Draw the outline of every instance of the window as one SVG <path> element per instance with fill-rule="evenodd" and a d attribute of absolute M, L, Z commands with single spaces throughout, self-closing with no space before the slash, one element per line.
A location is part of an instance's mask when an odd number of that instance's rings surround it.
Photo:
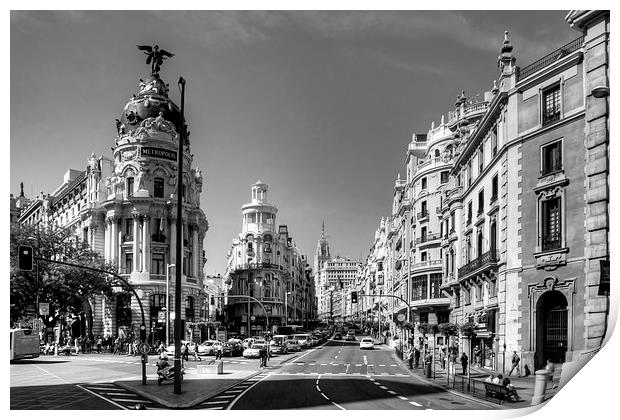
<path fill-rule="evenodd" d="M 134 178 L 132 177 L 128 177 L 126 183 L 127 181 L 127 185 L 126 196 L 129 197 L 133 197 L 134 191 Z"/>
<path fill-rule="evenodd" d="M 182 186 L 182 197 L 183 201 L 186 201 L 186 186 L 184 183 Z"/>
<path fill-rule="evenodd" d="M 482 174 L 482 173 L 484 169 L 484 151 L 483 146 L 479 151 L 478 153 L 479 175 Z"/>
<path fill-rule="evenodd" d="M 488 282 L 489 297 L 496 297 L 497 293 L 496 281 L 492 279 Z"/>
<path fill-rule="evenodd" d="M 471 303 L 471 291 L 466 289 L 463 290 L 464 304 L 467 305 Z"/>
<path fill-rule="evenodd" d="M 424 200 L 421 204 L 421 211 L 420 218 L 423 218 L 427 216 L 428 215 L 427 206 L 427 202 L 425 201 Z"/>
<path fill-rule="evenodd" d="M 449 175 L 449 171 L 442 171 L 440 174 L 440 182 L 443 184 L 448 182 Z"/>
<path fill-rule="evenodd" d="M 482 284 L 478 284 L 477 286 L 476 284 L 476 300 L 477 302 L 481 302 L 483 298 L 483 292 L 482 294 L 483 287 L 482 289 Z"/>
<path fill-rule="evenodd" d="M 562 170 L 562 141 L 557 141 L 550 144 L 546 145 L 542 147 L 542 162 L 541 169 L 542 175 L 547 175 Z"/>
<path fill-rule="evenodd" d="M 467 225 L 471 224 L 472 216 L 472 202 L 470 201 L 467 206 L 468 211 L 467 212 L 467 218 L 466 225 Z"/>
<path fill-rule="evenodd" d="M 561 116 L 561 106 L 560 87 L 559 83 L 543 92 L 542 96 L 543 104 L 543 109 L 542 122 L 543 126 L 549 124 L 553 123 L 559 120 Z"/>
<path fill-rule="evenodd" d="M 498 174 L 495 174 L 492 179 L 492 189 L 491 194 L 490 203 L 492 203 L 496 201 L 498 197 Z"/>
<path fill-rule="evenodd" d="M 460 305 L 460 291 L 458 288 L 454 293 L 454 307 L 459 307 Z"/>
<path fill-rule="evenodd" d="M 195 302 L 194 297 L 190 296 L 187 296 L 185 300 L 185 316 L 186 322 L 194 322 L 195 318 Z"/>
<path fill-rule="evenodd" d="M 561 202 L 559 197 L 543 201 L 542 204 L 542 251 L 556 249 L 561 248 L 561 217 L 560 213 L 561 207 Z"/>
<path fill-rule="evenodd" d="M 451 212 L 450 219 L 450 232 L 454 232 L 455 230 L 455 212 Z"/>
<path fill-rule="evenodd" d="M 152 258 L 151 274 L 165 274 L 164 259 L 164 254 L 158 253 L 153 253 Z"/>
<path fill-rule="evenodd" d="M 421 252 L 421 261 L 427 261 L 427 252 Z"/>
<path fill-rule="evenodd" d="M 421 300 L 427 298 L 427 278 L 426 274 L 425 275 L 413 277 L 412 282 L 412 300 Z"/>
<path fill-rule="evenodd" d="M 471 185 L 473 175 L 472 170 L 472 163 L 471 159 L 468 163 L 466 172 L 467 180 L 467 187 L 470 187 Z"/>
<path fill-rule="evenodd" d="M 425 313 L 420 313 L 420 323 L 422 324 L 426 324 L 430 321 L 428 321 L 429 317 L 429 313 L 427 312 L 423 312 Z"/>
<path fill-rule="evenodd" d="M 425 177 L 424 176 L 421 180 L 421 189 L 423 190 L 427 189 L 427 178 Z"/>
<path fill-rule="evenodd" d="M 441 287 L 442 275 L 439 273 L 434 273 L 430 275 L 431 294 L 430 298 L 441 298 L 442 296 L 440 288 Z"/>
<path fill-rule="evenodd" d="M 422 227 L 421 230 L 421 234 L 420 243 L 426 242 L 427 234 L 427 227 Z"/>
<path fill-rule="evenodd" d="M 129 253 L 125 254 L 125 273 L 128 274 L 132 272 L 133 270 L 133 255 L 132 253 Z"/>
<path fill-rule="evenodd" d="M 133 232 L 133 220 L 130 218 L 126 218 L 125 221 L 125 235 L 131 235 Z"/>
<path fill-rule="evenodd" d="M 491 158 L 494 158 L 497 154 L 498 145 L 497 132 L 497 126 L 494 126 L 491 132 Z"/>
<path fill-rule="evenodd" d="M 159 198 L 163 198 L 164 196 L 164 179 L 160 177 L 156 177 L 155 179 L 154 177 L 154 197 Z"/>
<path fill-rule="evenodd" d="M 482 189 L 479 191 L 478 198 L 478 215 L 482 214 L 484 211 L 484 189 Z"/>

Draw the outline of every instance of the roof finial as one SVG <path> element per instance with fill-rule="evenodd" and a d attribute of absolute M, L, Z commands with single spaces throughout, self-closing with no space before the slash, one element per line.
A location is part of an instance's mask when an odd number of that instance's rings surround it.
<path fill-rule="evenodd" d="M 503 44 L 501 51 L 502 54 L 507 53 L 511 53 L 513 49 L 513 46 L 512 46 L 508 37 L 508 33 L 509 33 L 506 29 L 505 34 Z"/>
<path fill-rule="evenodd" d="M 24 187 L 23 182 L 20 182 L 20 197 L 24 197 Z"/>
<path fill-rule="evenodd" d="M 325 236 L 325 224 L 323 220 L 322 225 L 322 232 L 321 236 L 324 240 Z"/>

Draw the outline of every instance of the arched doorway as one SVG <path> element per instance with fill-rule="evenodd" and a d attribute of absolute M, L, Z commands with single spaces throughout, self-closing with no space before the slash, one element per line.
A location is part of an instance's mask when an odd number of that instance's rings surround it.
<path fill-rule="evenodd" d="M 564 363 L 566 360 L 566 352 L 568 348 L 568 303 L 564 294 L 556 290 L 543 293 L 539 299 L 536 306 L 536 332 L 536 369 L 543 367 L 548 359 L 555 363 Z"/>

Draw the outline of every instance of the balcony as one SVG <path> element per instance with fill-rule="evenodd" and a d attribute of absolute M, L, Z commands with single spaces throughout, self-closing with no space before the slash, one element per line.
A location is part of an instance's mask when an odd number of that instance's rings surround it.
<path fill-rule="evenodd" d="M 418 238 L 416 238 L 416 244 L 418 245 L 424 243 L 441 239 L 441 235 L 438 233 L 430 233 L 426 235 Z"/>
<path fill-rule="evenodd" d="M 427 261 L 422 261 L 411 265 L 411 271 L 423 268 L 430 267 L 441 266 L 442 262 L 442 260 L 425 260 Z"/>
<path fill-rule="evenodd" d="M 555 234 L 543 235 L 541 239 L 542 251 L 547 251 L 559 249 L 563 246 L 562 245 L 561 236 L 557 233 L 553 233 Z"/>
<path fill-rule="evenodd" d="M 543 69 L 561 58 L 566 56 L 580 49 L 583 45 L 584 37 L 580 37 L 561 47 L 531 64 L 518 71 L 518 80 L 521 80 Z"/>
<path fill-rule="evenodd" d="M 466 276 L 482 268 L 490 267 L 496 265 L 499 259 L 499 252 L 496 250 L 492 250 L 483 254 L 479 257 L 471 261 L 462 267 L 458 269 L 458 276 L 459 280 L 463 280 Z"/>
<path fill-rule="evenodd" d="M 167 238 L 166 237 L 165 235 L 161 234 L 153 234 L 151 238 L 153 243 L 154 242 L 161 243 L 165 243 Z"/>
<path fill-rule="evenodd" d="M 418 220 L 426 218 L 429 216 L 428 210 L 422 210 L 422 211 L 417 213 L 417 218 Z"/>
<path fill-rule="evenodd" d="M 133 234 L 124 234 L 122 237 L 123 242 L 133 242 L 134 238 L 133 239 Z"/>

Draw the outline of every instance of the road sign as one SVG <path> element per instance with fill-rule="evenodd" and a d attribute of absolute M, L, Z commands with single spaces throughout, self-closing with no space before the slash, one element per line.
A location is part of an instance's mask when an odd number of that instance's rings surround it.
<path fill-rule="evenodd" d="M 149 344 L 145 342 L 141 342 L 138 346 L 138 350 L 141 354 L 146 355 L 150 352 L 151 349 Z"/>
<path fill-rule="evenodd" d="M 42 315 L 49 315 L 49 303 L 39 303 L 39 314 Z"/>

